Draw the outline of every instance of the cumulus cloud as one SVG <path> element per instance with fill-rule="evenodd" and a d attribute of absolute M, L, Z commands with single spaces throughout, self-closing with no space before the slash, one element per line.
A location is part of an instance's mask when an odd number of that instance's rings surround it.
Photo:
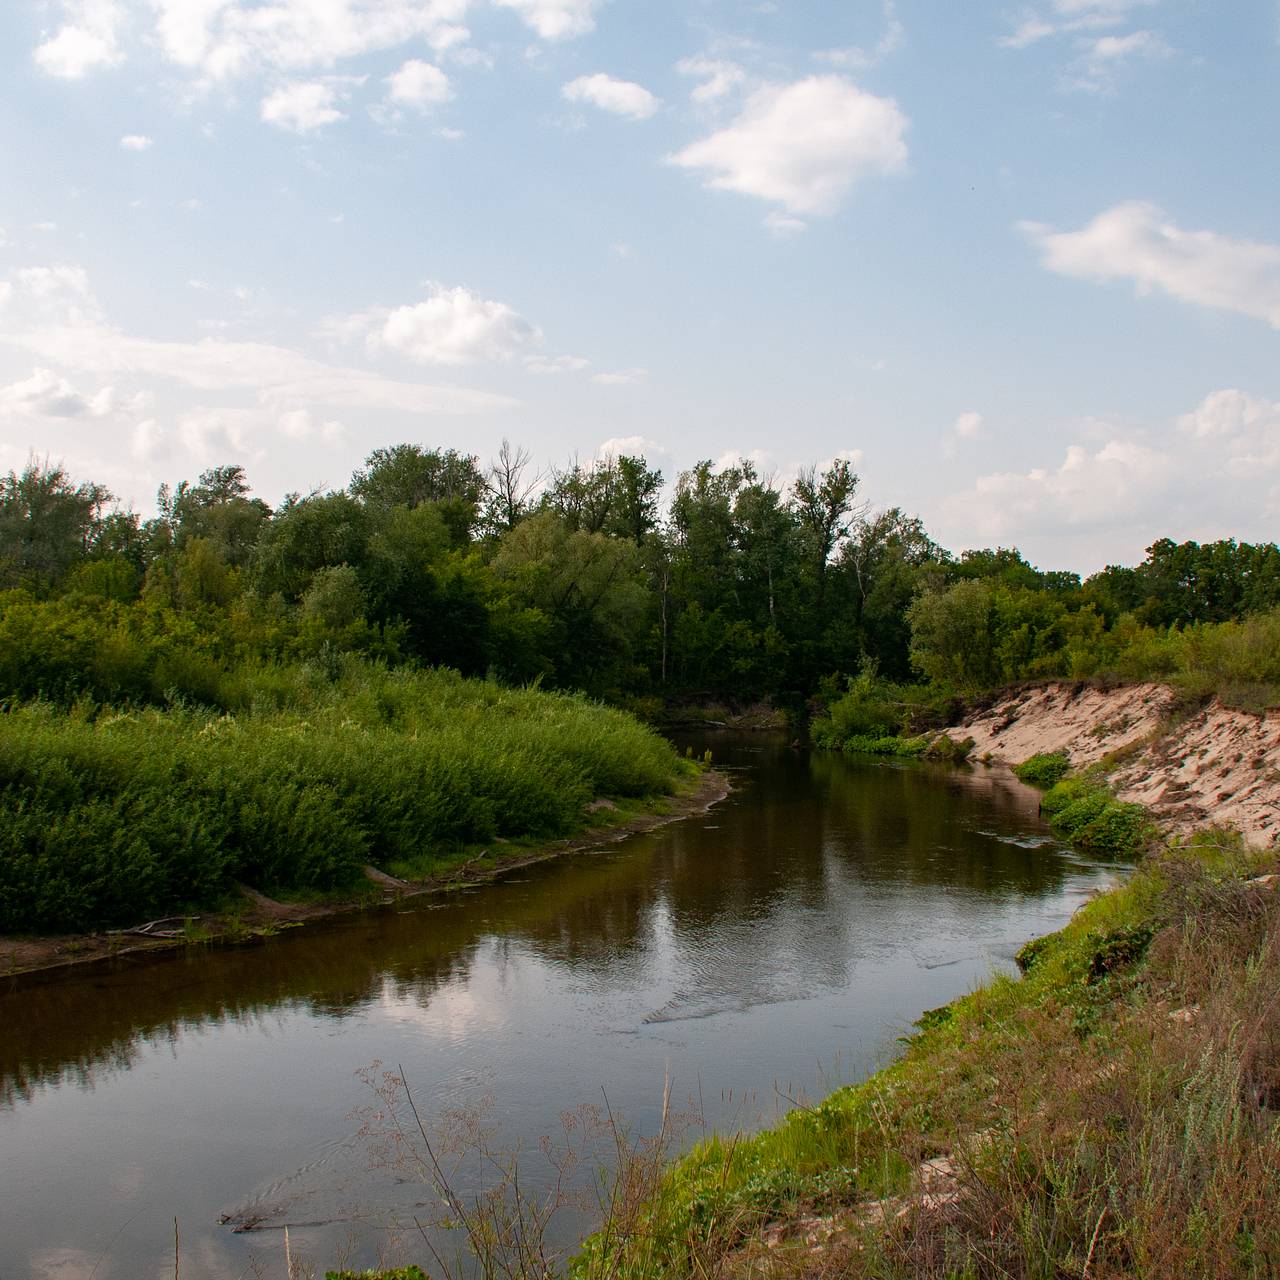
<path fill-rule="evenodd" d="M 495 0 L 497 6 L 515 11 L 525 23 L 543 39 L 554 40 L 583 35 L 594 29 L 596 11 L 603 0 Z"/>
<path fill-rule="evenodd" d="M 972 546 L 1015 542 L 1035 555 L 1090 570 L 1107 560 L 1138 558 L 1155 537 L 1211 539 L 1228 535 L 1271 539 L 1280 509 L 1280 404 L 1234 388 L 1212 391 L 1195 408 L 1171 422 L 1143 428 L 1091 423 L 1092 442 L 1068 442 L 1054 461 L 1022 471 L 996 471 L 981 476 L 944 504 L 940 531 L 949 545 Z"/>
<path fill-rule="evenodd" d="M 647 119 L 654 115 L 660 104 L 660 100 L 639 84 L 615 78 L 605 73 L 597 73 L 579 77 L 562 86 L 562 97 L 571 102 L 588 102 L 607 112 L 635 120 Z"/>
<path fill-rule="evenodd" d="M 197 341 L 162 340 L 128 334 L 107 323 L 80 267 L 28 268 L 15 274 L 9 283 L 9 303 L 0 315 L 0 343 L 22 350 L 59 369 L 101 375 L 115 382 L 125 378 L 159 379 L 203 392 L 251 392 L 258 403 L 282 410 L 319 405 L 425 413 L 467 414 L 513 407 L 510 397 L 459 387 L 444 387 L 392 379 L 370 371 L 328 364 L 297 351 L 273 344 L 207 338 Z"/>
<path fill-rule="evenodd" d="M 121 137 L 119 145 L 122 149 L 137 152 L 148 150 L 153 144 L 153 139 L 145 135 L 132 134 Z"/>
<path fill-rule="evenodd" d="M 632 435 L 623 437 L 612 437 L 601 442 L 596 450 L 595 457 L 600 460 L 615 459 L 624 456 L 646 458 L 657 456 L 670 457 L 670 450 L 655 440 L 641 435 Z"/>
<path fill-rule="evenodd" d="M 387 347 L 416 362 L 427 364 L 463 364 L 486 360 L 506 360 L 541 341 L 540 331 L 505 303 L 488 300 L 463 287 L 448 287 L 431 283 L 425 301 L 392 308 L 378 308 L 326 321 L 322 329 L 330 336 L 342 339 L 363 337 L 371 347 Z"/>
<path fill-rule="evenodd" d="M 412 107 L 423 111 L 450 100 L 454 94 L 448 77 L 440 68 L 420 60 L 414 59 L 405 62 L 397 71 L 387 78 L 388 100 L 393 104 Z"/>
<path fill-rule="evenodd" d="M 79 79 L 94 70 L 118 64 L 124 58 L 117 41 L 126 14 L 118 0 L 64 0 L 63 7 L 67 20 L 55 33 L 36 47 L 33 56 L 36 63 L 47 74 L 66 79 Z"/>
<path fill-rule="evenodd" d="M 953 424 L 952 431 L 957 438 L 964 439 L 972 439 L 980 433 L 984 420 L 982 414 L 975 411 L 968 411 L 959 415 Z"/>
<path fill-rule="evenodd" d="M 906 167 L 908 154 L 904 137 L 909 121 L 893 100 L 867 93 L 839 76 L 812 76 L 785 86 L 773 85 L 754 91 L 733 123 L 670 157 L 672 164 L 703 174 L 709 187 L 737 192 L 779 204 L 792 216 L 835 213 L 854 182 L 870 175 L 899 173 Z"/>
<path fill-rule="evenodd" d="M 338 95 L 333 85 L 323 82 L 291 82 L 278 88 L 264 98 L 261 104 L 261 119 L 279 128 L 302 135 L 346 118 L 337 105 Z"/>
<path fill-rule="evenodd" d="M 1177 226 L 1156 205 L 1130 201 L 1106 210 L 1077 232 L 1057 232 L 1038 222 L 1022 222 L 1020 228 L 1040 250 L 1044 267 L 1059 274 L 1098 281 L 1132 280 L 1140 295 L 1158 290 L 1182 301 L 1259 318 L 1280 329 L 1280 245 L 1233 239 L 1208 230 L 1186 230 Z"/>
<path fill-rule="evenodd" d="M 95 418 L 107 416 L 115 409 L 117 398 L 113 388 L 105 387 L 91 395 L 85 395 L 64 378 L 47 368 L 37 367 L 30 377 L 0 388 L 0 414 L 42 418 Z"/>

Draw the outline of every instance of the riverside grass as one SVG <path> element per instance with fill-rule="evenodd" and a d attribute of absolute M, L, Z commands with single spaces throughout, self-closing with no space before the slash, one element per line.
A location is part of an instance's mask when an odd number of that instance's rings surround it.
<path fill-rule="evenodd" d="M 1280 890 L 1255 876 L 1275 866 L 1276 854 L 1247 851 L 1231 836 L 1208 832 L 1189 844 L 1154 852 L 1126 885 L 1093 899 L 1066 928 L 1023 949 L 1021 980 L 1003 976 L 920 1020 L 903 1057 L 861 1085 L 841 1089 L 816 1106 L 801 1106 L 761 1134 L 709 1138 L 670 1169 L 627 1237 L 589 1237 L 571 1266 L 574 1276 L 630 1280 L 706 1276 L 930 1278 L 1169 1277 L 1269 1277 L 1280 1273 L 1280 933 Z M 941 1157 L 948 1172 L 942 1185 L 922 1173 Z"/>
<path fill-rule="evenodd" d="M 346 658 L 336 672 L 310 666 L 266 667 L 235 672 L 242 713 L 232 716 L 199 707 L 125 710 L 81 704 L 68 711 L 40 703 L 13 705 L 0 718 L 0 930 L 12 933 L 82 931 L 222 903 L 241 882 L 274 895 L 322 895 L 360 887 L 366 864 L 413 879 L 429 877 L 453 851 L 492 840 L 562 836 L 578 828 L 592 797 L 652 797 L 668 793 L 693 766 L 680 760 L 668 743 L 627 715 L 578 696 L 508 688 L 442 671 L 391 670 Z"/>

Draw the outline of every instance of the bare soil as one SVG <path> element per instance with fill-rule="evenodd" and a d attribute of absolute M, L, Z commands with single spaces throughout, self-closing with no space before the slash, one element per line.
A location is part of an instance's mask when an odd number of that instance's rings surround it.
<path fill-rule="evenodd" d="M 1280 838 L 1280 710 L 1257 714 L 1227 707 L 1215 699 L 1197 708 L 1185 709 L 1176 690 L 1151 683 L 1108 689 L 1060 681 L 1017 691 L 947 731 L 953 736 L 974 738 L 973 757 L 1015 765 L 1038 753 L 1065 751 L 1074 769 L 1102 762 L 1109 770 L 1108 781 L 1121 799 L 1144 805 L 1165 830 L 1180 837 L 1207 825 L 1236 828 L 1251 847 L 1269 848 Z"/>

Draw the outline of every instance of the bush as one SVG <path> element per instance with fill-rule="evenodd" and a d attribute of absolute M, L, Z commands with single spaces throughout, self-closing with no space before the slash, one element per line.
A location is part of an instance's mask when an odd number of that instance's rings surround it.
<path fill-rule="evenodd" d="M 1116 800 L 1101 784 L 1082 778 L 1064 778 L 1051 788 L 1041 801 L 1042 812 L 1049 816 L 1052 827 L 1082 849 L 1116 858 L 1136 858 L 1155 836 L 1155 828 L 1141 806 Z"/>
<path fill-rule="evenodd" d="M 1020 780 L 1032 785 L 1048 788 L 1058 783 L 1069 770 L 1069 761 L 1065 752 L 1059 751 L 1050 753 L 1038 753 L 1016 766 L 1013 771 Z"/>

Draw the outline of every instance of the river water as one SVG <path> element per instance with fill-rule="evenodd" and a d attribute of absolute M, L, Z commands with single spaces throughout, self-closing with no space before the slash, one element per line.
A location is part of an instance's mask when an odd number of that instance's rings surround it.
<path fill-rule="evenodd" d="M 1002 770 L 870 761 L 795 751 L 773 738 L 694 734 L 734 776 L 734 794 L 707 813 L 603 849 L 520 871 L 501 883 L 301 929 L 247 947 L 198 949 L 33 981 L 0 981 L 0 1279 L 117 1280 L 173 1275 L 175 1217 L 183 1278 L 283 1275 L 283 1226 L 294 1251 L 324 1266 L 414 1254 L 414 1219 L 431 1215 L 429 1190 L 369 1128 L 380 1071 L 401 1067 L 427 1123 L 482 1114 L 497 1146 L 523 1148 L 522 1176 L 534 1187 L 551 1175 L 538 1140 L 560 1131 L 562 1113 L 603 1101 L 642 1130 L 656 1125 L 665 1083 L 676 1108 L 713 1127 L 753 1127 L 886 1063 L 912 1020 L 1004 968 L 1023 941 L 1061 926 L 1088 895 L 1118 874 L 1054 841 L 1037 816 L 1037 795 Z"/>

